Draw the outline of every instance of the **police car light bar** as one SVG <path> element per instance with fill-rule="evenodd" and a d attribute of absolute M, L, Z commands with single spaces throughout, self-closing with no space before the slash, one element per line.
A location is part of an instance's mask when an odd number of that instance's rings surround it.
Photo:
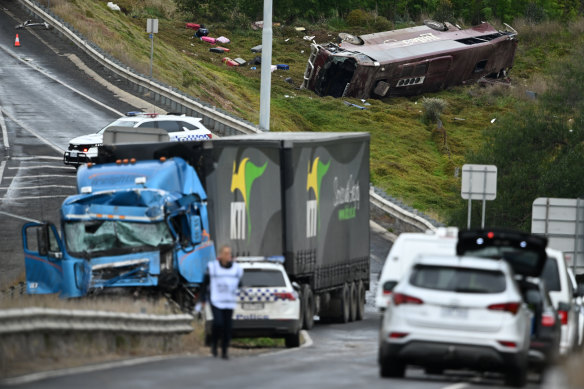
<path fill-rule="evenodd" d="M 238 262 L 268 262 L 284 264 L 285 260 L 284 256 L 270 256 L 266 257 L 260 256 L 256 256 L 252 257 L 237 257 L 236 260 Z"/>
<path fill-rule="evenodd" d="M 128 117 L 137 117 L 135 116 L 154 118 L 156 117 L 160 114 L 156 113 L 147 113 L 136 111 L 129 111 L 131 112 L 127 112 L 126 115 Z"/>

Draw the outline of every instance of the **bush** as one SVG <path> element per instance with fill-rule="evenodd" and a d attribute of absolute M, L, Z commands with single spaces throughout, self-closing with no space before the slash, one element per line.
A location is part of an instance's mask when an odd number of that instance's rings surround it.
<path fill-rule="evenodd" d="M 386 18 L 382 16 L 378 16 L 374 19 L 373 24 L 373 26 L 375 30 L 379 32 L 384 31 L 392 30 L 393 28 L 393 24 Z"/>
<path fill-rule="evenodd" d="M 440 118 L 442 113 L 446 107 L 447 103 L 445 100 L 438 98 L 428 98 L 424 97 L 422 100 L 423 110 L 424 108 L 423 114 L 423 118 L 425 122 L 429 123 L 433 123 L 437 122 Z"/>
<path fill-rule="evenodd" d="M 334 17 L 334 18 L 329 19 L 327 23 L 330 28 L 334 30 L 344 30 L 347 26 L 347 22 L 343 19 L 338 17 Z"/>
<path fill-rule="evenodd" d="M 369 16 L 366 12 L 360 9 L 357 9 L 350 11 L 346 18 L 346 21 L 349 26 L 363 26 L 368 24 Z"/>

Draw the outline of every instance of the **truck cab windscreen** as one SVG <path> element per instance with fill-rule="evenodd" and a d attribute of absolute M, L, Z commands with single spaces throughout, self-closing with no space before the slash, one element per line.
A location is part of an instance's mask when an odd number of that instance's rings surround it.
<path fill-rule="evenodd" d="M 356 62 L 353 58 L 341 56 L 331 56 L 324 65 L 318 74 L 315 86 L 315 91 L 318 95 L 323 96 L 342 97 L 345 93 L 345 89 L 347 88 L 351 81 L 356 68 Z"/>
<path fill-rule="evenodd" d="M 65 235 L 68 251 L 73 255 L 78 255 L 82 257 L 93 257 L 101 255 L 111 255 L 142 251 L 172 244 L 173 238 L 166 222 L 148 223 L 141 223 L 121 221 L 92 220 L 90 221 L 65 222 Z"/>

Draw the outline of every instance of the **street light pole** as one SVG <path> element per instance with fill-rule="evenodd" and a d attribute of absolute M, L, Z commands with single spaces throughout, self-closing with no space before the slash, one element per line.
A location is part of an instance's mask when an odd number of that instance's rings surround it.
<path fill-rule="evenodd" d="M 269 131 L 270 127 L 270 105 L 271 83 L 272 44 L 272 0 L 264 0 L 264 13 L 263 22 L 262 45 L 261 74 L 260 101 L 260 118 L 259 125 L 261 130 L 265 131 Z"/>

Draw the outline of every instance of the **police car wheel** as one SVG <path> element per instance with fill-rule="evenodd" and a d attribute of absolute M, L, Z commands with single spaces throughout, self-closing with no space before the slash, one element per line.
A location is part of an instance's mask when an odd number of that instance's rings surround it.
<path fill-rule="evenodd" d="M 300 333 L 298 332 L 293 334 L 289 334 L 285 336 L 285 346 L 288 348 L 295 348 L 300 346 Z"/>
<path fill-rule="evenodd" d="M 302 288 L 302 305 L 303 317 L 301 322 L 304 329 L 309 330 L 313 328 L 314 324 L 314 296 L 312 291 L 309 285 L 305 284 Z"/>

